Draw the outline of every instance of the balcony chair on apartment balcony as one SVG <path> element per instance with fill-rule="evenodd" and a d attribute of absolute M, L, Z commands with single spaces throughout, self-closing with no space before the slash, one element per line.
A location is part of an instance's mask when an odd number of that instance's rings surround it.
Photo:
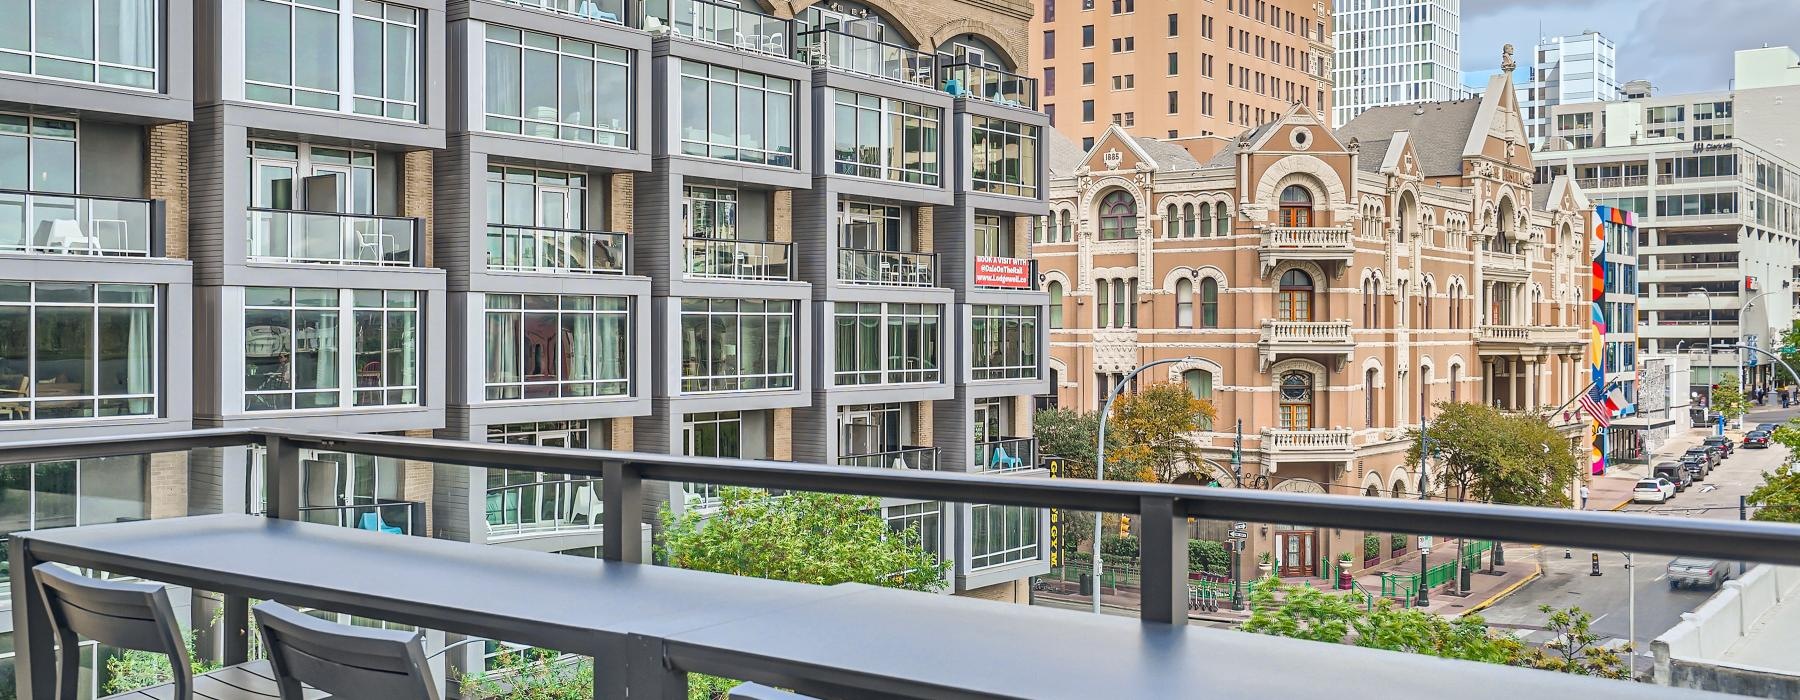
<path fill-rule="evenodd" d="M 381 518 L 379 514 L 374 512 L 369 512 L 361 514 L 358 525 L 359 529 L 390 534 L 403 534 L 402 528 L 387 525 Z"/>
<path fill-rule="evenodd" d="M 305 700 L 302 684 L 330 693 L 329 697 L 347 700 L 440 700 L 423 647 L 423 633 L 355 627 L 327 622 L 269 600 L 254 606 L 255 617 L 282 700 Z"/>
<path fill-rule="evenodd" d="M 1009 455 L 1003 447 L 996 447 L 990 461 L 990 469 L 997 469 L 1001 468 L 1010 469 L 1017 469 L 1022 468 L 1022 459 L 1015 456 Z"/>
<path fill-rule="evenodd" d="M 592 526 L 598 523 L 597 517 L 603 513 L 604 501 L 596 496 L 594 486 L 585 484 L 577 488 L 572 505 L 572 509 L 569 515 L 571 521 L 575 515 L 584 516 L 587 525 Z"/>

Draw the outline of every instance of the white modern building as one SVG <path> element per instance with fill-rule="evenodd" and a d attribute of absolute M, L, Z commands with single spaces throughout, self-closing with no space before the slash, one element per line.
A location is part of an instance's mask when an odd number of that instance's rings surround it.
<path fill-rule="evenodd" d="M 1418 102 L 1452 100 L 1465 96 L 1460 79 L 1460 26 L 1461 0 L 1341 0 L 1333 10 L 1336 33 L 1336 45 L 1332 124 L 1345 124 L 1370 107 Z"/>
<path fill-rule="evenodd" d="M 1550 109 L 1557 105 L 1617 100 L 1620 94 L 1615 69 L 1616 48 L 1613 41 L 1597 31 L 1589 30 L 1578 34 L 1540 38 L 1533 52 L 1533 64 L 1523 104 L 1527 134 L 1534 148 L 1541 148 L 1550 134 Z"/>

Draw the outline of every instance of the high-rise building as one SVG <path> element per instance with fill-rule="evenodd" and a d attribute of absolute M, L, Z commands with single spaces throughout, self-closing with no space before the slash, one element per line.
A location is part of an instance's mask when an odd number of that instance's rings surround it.
<path fill-rule="evenodd" d="M 1045 210 L 1046 119 L 1026 73 L 1030 2 L 940 0 L 801 3 L 591 0 L 217 0 L 22 0 L 23 43 L 0 38 L 0 440 L 102 436 L 214 426 L 253 426 L 1027 476 L 1041 473 L 1031 423 L 1034 397 L 1045 394 L 1044 298 L 1030 259 L 1031 230 Z M 592 557 L 602 541 L 596 518 L 604 484 L 518 469 L 436 470 L 426 462 L 309 450 L 301 486 L 306 520 Z M 19 465 L 0 468 L 0 518 L 9 531 L 192 513 L 261 511 L 262 453 L 234 446 L 171 455 Z M 890 500 L 884 514 L 948 561 L 950 592 L 1023 602 L 1023 579 L 1048 570 L 1048 519 L 1032 508 Z M 702 512 L 716 504 L 717 488 L 702 483 L 647 486 L 645 537 L 663 510 Z"/>
<path fill-rule="evenodd" d="M 1551 138 L 1538 157 L 1538 182 L 1569 174 L 1597 203 L 1635 213 L 1637 230 L 1637 340 L 1643 353 L 1692 352 L 1691 390 L 1703 397 L 1725 376 L 1740 376 L 1755 386 L 1783 382 L 1766 359 L 1735 350 L 1705 351 L 1709 345 L 1742 343 L 1773 348 L 1796 318 L 1793 282 L 1800 263 L 1800 137 L 1794 130 L 1790 105 L 1800 98 L 1800 72 L 1785 68 L 1800 62 L 1788 46 L 1737 52 L 1738 83 L 1756 87 L 1651 97 L 1647 85 L 1640 92 L 1647 97 L 1609 103 L 1567 104 L 1552 108 Z"/>
<path fill-rule="evenodd" d="M 1332 53 L 1329 4 L 1306 0 L 1213 0 L 1206 2 L 1154 2 L 1150 0 L 1044 0 L 1032 23 L 1032 62 L 1036 65 L 1045 107 L 1056 129 L 1087 145 L 1115 123 L 1137 134 L 1167 139 L 1232 133 L 1275 117 L 1292 104 L 1305 104 L 1322 113 L 1329 109 Z"/>
<path fill-rule="evenodd" d="M 1461 0 L 1340 0 L 1333 9 L 1336 37 L 1333 82 L 1334 90 L 1332 124 L 1346 124 L 1363 111 L 1376 106 L 1457 99 L 1465 96 L 1461 84 L 1460 43 Z"/>
<path fill-rule="evenodd" d="M 1620 88 L 1616 78 L 1614 42 L 1599 32 L 1589 30 L 1580 34 L 1541 38 L 1534 48 L 1532 68 L 1524 100 L 1526 129 L 1534 148 L 1541 147 L 1550 134 L 1550 109 L 1556 105 L 1615 100 L 1620 97 Z"/>
<path fill-rule="evenodd" d="M 1153 360 L 1179 360 L 1140 376 L 1139 382 L 1181 382 L 1217 410 L 1212 426 L 1191 436 L 1206 458 L 1194 481 L 1232 484 L 1235 429 L 1242 425 L 1242 483 L 1315 493 L 1417 497 L 1421 479 L 1406 463 L 1407 435 L 1442 402 L 1481 402 L 1511 411 L 1552 410 L 1551 420 L 1574 441 L 1586 432 L 1586 421 L 1568 405 L 1587 380 L 1590 206 L 1570 179 L 1532 186 L 1532 164 L 1509 75 L 1495 75 L 1482 99 L 1373 108 L 1335 132 L 1304 105 L 1231 137 L 1181 145 L 1110 129 L 1091 150 L 1053 149 L 1052 213 L 1035 246 L 1050 298 L 1051 378 L 1058 406 L 1091 411 L 1125 375 Z M 1270 551 L 1280 576 L 1320 576 L 1320 552 L 1353 552 L 1353 562 L 1388 553 L 1367 551 L 1361 532 L 1276 527 L 1250 536 L 1251 556 Z"/>

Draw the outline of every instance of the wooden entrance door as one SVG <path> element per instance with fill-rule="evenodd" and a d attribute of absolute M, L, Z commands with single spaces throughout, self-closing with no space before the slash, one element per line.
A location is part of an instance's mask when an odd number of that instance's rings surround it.
<path fill-rule="evenodd" d="M 1277 575 L 1283 577 L 1310 577 L 1316 575 L 1316 530 L 1280 531 L 1276 533 L 1275 541 L 1277 552 L 1277 557 L 1280 561 Z"/>

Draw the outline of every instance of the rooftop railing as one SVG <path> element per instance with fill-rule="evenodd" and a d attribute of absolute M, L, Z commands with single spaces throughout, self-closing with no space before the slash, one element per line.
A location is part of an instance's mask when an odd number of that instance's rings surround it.
<path fill-rule="evenodd" d="M 627 0 L 501 0 L 509 3 L 585 20 L 624 25 L 627 21 Z"/>
<path fill-rule="evenodd" d="M 1037 80 L 992 67 L 962 63 L 951 63 L 940 67 L 942 87 L 953 96 L 981 100 L 997 104 L 1034 110 L 1038 109 Z"/>
<path fill-rule="evenodd" d="M 1304 696 L 1324 673 L 1358 697 L 1413 697 L 1454 687 L 1476 699 L 1534 695 L 1595 698 L 1686 697 L 1678 691 L 1647 685 L 1180 625 L 1188 620 L 1190 518 L 1530 543 L 1603 552 L 1632 551 L 1800 566 L 1800 527 L 1785 524 L 1420 500 L 1068 479 L 997 479 L 977 474 L 815 465 L 386 436 L 216 428 L 175 433 L 0 444 L 0 463 L 25 463 L 259 445 L 266 447 L 268 516 L 206 515 L 14 533 L 9 551 L 13 575 L 25 577 L 39 563 L 54 562 L 224 593 L 224 660 L 247 659 L 249 598 L 270 599 L 450 632 L 500 638 L 595 658 L 596 698 L 677 697 L 686 693 L 686 673 L 701 673 L 774 685 L 821 697 L 1161 697 L 1190 687 L 1197 676 L 1227 695 Z M 1140 543 L 1140 621 L 863 586 L 812 586 L 645 565 L 640 518 L 649 481 L 692 482 L 920 500 L 1128 514 Z M 302 520 L 302 450 L 322 450 L 435 463 L 439 470 L 475 467 L 529 470 L 603 479 L 602 562 L 422 537 L 398 537 L 284 521 Z M 57 675 L 46 603 L 32 586 L 12 586 L 20 697 L 49 698 Z M 1068 675 L 1066 654 L 1019 654 L 999 642 L 1021 638 L 1057 650 L 1084 644 L 1093 672 Z M 1271 664 L 1304 656 L 1313 674 L 1274 674 Z M 1292 557 L 1278 565 L 1312 566 Z"/>
<path fill-rule="evenodd" d="M 803 55 L 809 57 L 812 63 L 855 74 L 932 87 L 936 76 L 936 56 L 907 47 L 858 36 L 831 29 L 818 29 L 799 33 L 798 46 Z"/>
<path fill-rule="evenodd" d="M 150 257 L 162 255 L 164 211 L 161 200 L 124 198 L 68 193 L 55 193 L 0 189 L 0 252 L 131 257 Z"/>
<path fill-rule="evenodd" d="M 795 50 L 793 21 L 763 14 L 734 6 L 699 0 L 648 0 L 643 3 L 642 28 L 653 33 L 667 32 L 670 36 L 739 49 L 745 51 L 791 60 Z"/>

